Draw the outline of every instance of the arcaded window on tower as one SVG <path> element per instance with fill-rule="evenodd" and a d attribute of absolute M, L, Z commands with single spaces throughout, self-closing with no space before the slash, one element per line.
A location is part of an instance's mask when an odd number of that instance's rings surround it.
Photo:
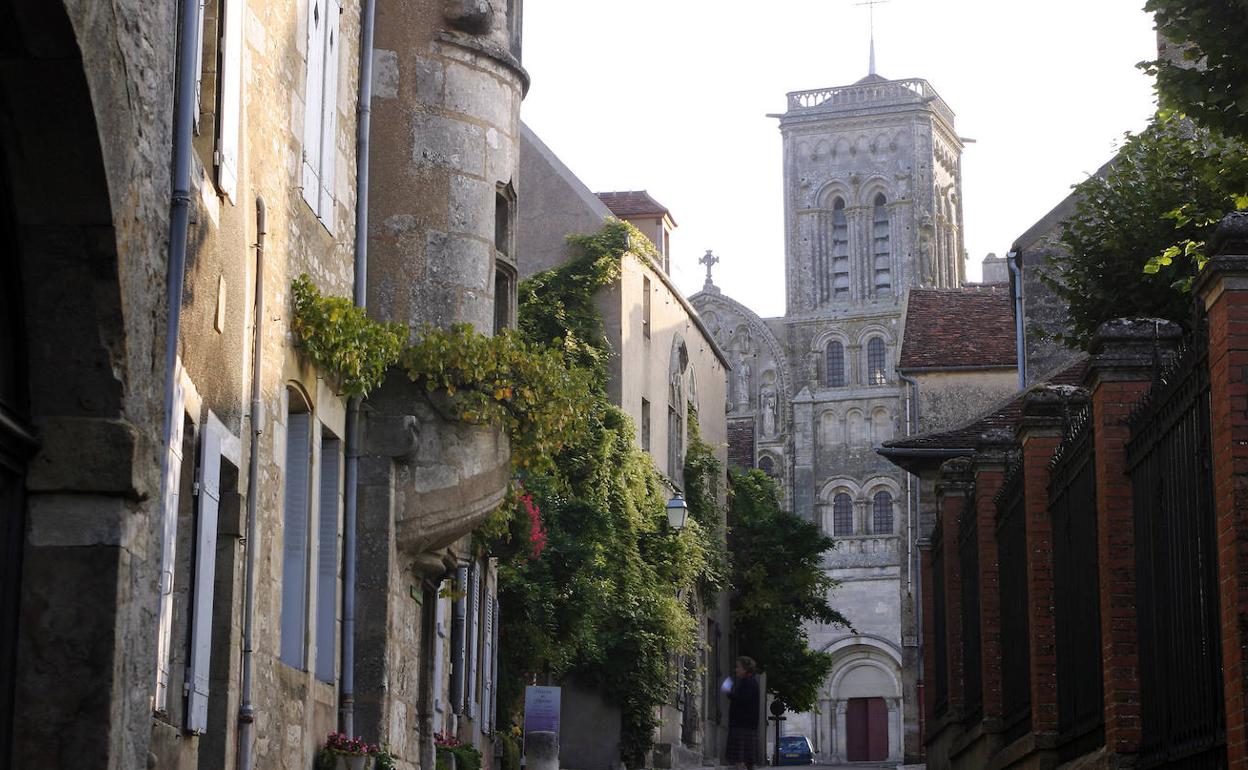
<path fill-rule="evenodd" d="M 877 296 L 885 296 L 892 293 L 891 282 L 891 255 L 889 239 L 890 226 L 886 204 L 886 197 L 882 194 L 877 194 L 874 200 L 873 211 L 873 261 L 874 291 Z"/>
<path fill-rule="evenodd" d="M 868 383 L 872 385 L 883 385 L 887 383 L 886 362 L 885 346 L 882 338 L 877 336 L 870 339 L 867 346 L 868 370 Z"/>
<path fill-rule="evenodd" d="M 836 301 L 844 301 L 849 299 L 850 293 L 849 258 L 849 247 L 847 221 L 845 213 L 845 202 L 838 197 L 833 206 L 832 246 L 831 250 L 832 262 L 831 268 L 832 298 Z"/>
<path fill-rule="evenodd" d="M 834 536 L 848 536 L 853 534 L 853 525 L 852 500 L 847 493 L 842 492 L 835 495 L 833 499 L 833 510 L 832 515 Z"/>
<path fill-rule="evenodd" d="M 873 497 L 872 533 L 877 534 L 893 534 L 893 499 L 889 491 L 879 491 Z"/>
<path fill-rule="evenodd" d="M 772 478 L 776 478 L 778 474 L 777 474 L 774 460 L 770 456 L 764 455 L 759 461 L 759 469 L 763 471 L 768 476 Z"/>
<path fill-rule="evenodd" d="M 833 341 L 828 343 L 826 350 L 826 387 L 845 387 L 844 349 L 842 343 L 838 341 Z"/>

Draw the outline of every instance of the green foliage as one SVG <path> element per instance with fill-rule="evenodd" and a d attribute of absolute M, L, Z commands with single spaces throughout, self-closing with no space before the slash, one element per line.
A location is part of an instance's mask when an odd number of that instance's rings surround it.
<path fill-rule="evenodd" d="M 688 505 L 690 518 L 697 522 L 707 559 L 706 573 L 698 588 L 702 601 L 706 604 L 713 603 L 727 582 L 729 566 L 724 523 L 724 509 L 719 500 L 723 475 L 723 467 L 714 454 L 713 448 L 702 440 L 695 409 L 690 404 L 688 422 L 688 439 L 684 466 L 685 498 Z"/>
<path fill-rule="evenodd" d="M 497 731 L 494 735 L 495 747 L 500 750 L 500 757 L 499 770 L 521 770 L 522 741 L 519 735 L 508 732 Z"/>
<path fill-rule="evenodd" d="M 1097 326 L 1110 318 L 1128 316 L 1163 317 L 1186 325 L 1191 318 L 1190 298 L 1184 294 L 1204 260 L 1203 244 L 1225 211 L 1248 206 L 1248 154 L 1243 146 L 1173 115 L 1161 114 L 1143 133 L 1128 136 L 1110 171 L 1103 177 L 1092 177 L 1074 187 L 1078 198 L 1075 212 L 1064 224 L 1058 240 L 1064 252 L 1050 258 L 1040 278 L 1069 304 L 1068 334 L 1061 336 L 1066 343 L 1085 348 Z"/>
<path fill-rule="evenodd" d="M 316 365 L 338 377 L 344 393 L 353 396 L 363 396 L 383 383 L 387 371 L 398 359 L 406 337 L 407 329 L 399 324 L 378 322 L 368 318 L 363 310 L 346 298 L 322 296 L 307 274 L 302 274 L 292 282 L 294 314 L 291 327 L 299 338 L 303 350 Z"/>
<path fill-rule="evenodd" d="M 1179 50 L 1179 61 L 1158 60 L 1141 63 L 1141 67 L 1156 77 L 1161 106 L 1186 114 L 1202 125 L 1248 142 L 1248 59 L 1245 55 L 1245 42 L 1248 38 L 1248 3 L 1243 0 L 1148 0 L 1144 10 L 1154 13 L 1157 30 Z"/>
<path fill-rule="evenodd" d="M 512 714 L 519 710 L 524 682 L 537 673 L 558 681 L 573 680 L 599 691 L 622 711 L 622 757 L 632 768 L 642 764 L 656 727 L 656 708 L 671 696 L 671 656 L 694 652 L 698 624 L 680 597 L 720 582 L 700 518 L 712 518 L 709 510 L 702 507 L 680 534 L 669 532 L 666 522 L 667 489 L 650 456 L 635 447 L 633 426 L 627 416 L 607 400 L 605 363 L 610 353 L 592 295 L 619 277 L 620 260 L 629 250 L 644 256 L 647 242 L 630 225 L 612 220 L 598 234 L 570 239 L 581 253 L 572 263 L 533 277 L 521 285 L 520 331 L 528 344 L 559 350 L 571 378 L 589 378 L 576 432 L 548 463 L 524 475 L 524 492 L 537 504 L 548 539 L 540 558 L 533 558 L 531 521 L 518 504 L 496 523 L 490 551 L 499 558 L 500 637 L 499 714 Z"/>
<path fill-rule="evenodd" d="M 438 768 L 445 767 L 449 770 L 450 764 L 449 757 L 455 757 L 455 770 L 481 770 L 482 764 L 482 755 L 474 746 L 467 744 L 461 744 L 453 747 L 441 746 L 436 747 L 436 764 Z"/>
<path fill-rule="evenodd" d="M 772 479 L 758 469 L 741 472 L 730 471 L 729 546 L 733 564 L 733 585 L 737 593 L 731 609 L 741 653 L 753 657 L 767 676 L 767 690 L 795 711 L 806 711 L 816 707 L 818 691 L 831 668 L 831 655 L 809 649 L 805 623 L 850 625 L 847 619 L 829 605 L 828 594 L 836 584 L 821 568 L 823 553 L 834 547 L 834 541 L 822 533 L 818 526 L 781 509 L 778 488 Z"/>

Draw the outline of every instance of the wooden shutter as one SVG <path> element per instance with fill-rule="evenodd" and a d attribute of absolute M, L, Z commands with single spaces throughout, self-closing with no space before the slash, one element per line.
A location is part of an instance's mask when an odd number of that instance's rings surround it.
<path fill-rule="evenodd" d="M 308 0 L 305 93 L 305 110 L 303 134 L 302 190 L 305 201 L 319 214 L 320 192 L 320 166 L 322 154 L 321 138 L 323 127 L 321 121 L 323 101 L 326 29 L 327 25 L 326 8 L 333 0 Z"/>
<path fill-rule="evenodd" d="M 220 102 L 219 130 L 215 161 L 217 165 L 217 183 L 220 190 L 234 202 L 238 201 L 237 182 L 239 163 L 242 69 L 243 26 L 246 9 L 246 0 L 227 0 L 224 4 L 224 33 L 222 37 L 221 70 L 219 74 Z"/>
<path fill-rule="evenodd" d="M 196 76 L 194 100 L 195 106 L 193 113 L 193 129 L 195 134 L 199 136 L 202 110 L 202 86 L 203 64 L 204 30 L 206 4 L 207 0 L 199 0 L 197 7 L 198 18 L 196 24 L 198 31 L 198 43 L 195 47 L 196 58 L 195 69 Z"/>
<path fill-rule="evenodd" d="M 318 499 L 318 526 L 316 605 L 316 655 L 315 668 L 317 679 L 331 684 L 335 678 L 336 633 L 338 618 L 337 588 L 338 584 L 338 550 L 340 483 L 340 440 L 329 438 L 321 441 L 320 489 Z"/>
<path fill-rule="evenodd" d="M 492 732 L 495 715 L 498 642 L 498 602 L 491 596 L 486 597 L 486 616 L 484 664 L 485 668 L 482 704 L 482 732 L 488 735 Z"/>
<path fill-rule="evenodd" d="M 159 576 L 158 635 L 158 668 L 154 710 L 163 711 L 167 709 L 172 629 L 174 569 L 175 561 L 184 421 L 184 393 L 180 377 L 175 370 L 173 400 L 170 413 L 172 421 L 170 443 L 166 448 L 167 462 L 161 518 L 161 564 Z M 174 364 L 177 370 L 182 370 L 180 361 Z"/>
<path fill-rule="evenodd" d="M 291 413 L 287 415 L 286 446 L 282 596 L 280 638 L 280 655 L 282 661 L 302 670 L 306 664 L 308 555 L 309 515 L 310 415 L 306 413 Z"/>
<path fill-rule="evenodd" d="M 441 596 L 441 585 L 439 585 L 435 603 L 435 635 L 433 647 L 433 730 L 437 732 L 441 732 L 445 723 L 445 705 L 444 658 L 448 632 L 446 626 L 446 603 Z"/>
<path fill-rule="evenodd" d="M 192 593 L 190 657 L 186 681 L 187 699 L 186 729 L 194 733 L 203 733 L 207 728 L 213 599 L 220 487 L 221 446 L 224 427 L 210 411 L 202 434 Z"/>
<path fill-rule="evenodd" d="M 465 690 L 465 702 L 467 715 L 472 719 L 476 719 L 478 701 L 477 686 L 480 633 L 480 570 L 478 564 L 474 562 L 470 567 L 467 615 L 468 630 L 466 634 L 468 663 L 467 670 L 467 682 Z"/>
<path fill-rule="evenodd" d="M 339 75 L 339 26 L 341 7 L 338 0 L 326 0 L 326 13 L 324 56 L 324 83 L 322 97 L 321 118 L 322 124 L 319 161 L 320 195 L 318 214 L 324 224 L 333 232 L 335 219 L 334 192 L 337 152 L 338 85 Z"/>

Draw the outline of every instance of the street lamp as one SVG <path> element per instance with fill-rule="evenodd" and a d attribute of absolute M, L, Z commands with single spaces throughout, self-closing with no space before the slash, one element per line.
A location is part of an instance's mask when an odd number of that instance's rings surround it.
<path fill-rule="evenodd" d="M 688 505 L 678 490 L 671 499 L 666 503 L 666 511 L 669 525 L 672 530 L 678 533 L 685 527 L 688 513 Z"/>

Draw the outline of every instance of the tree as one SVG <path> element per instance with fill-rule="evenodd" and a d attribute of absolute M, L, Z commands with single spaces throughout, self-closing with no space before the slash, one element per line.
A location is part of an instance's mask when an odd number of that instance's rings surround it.
<path fill-rule="evenodd" d="M 730 473 L 729 546 L 733 569 L 732 585 L 736 592 L 731 610 L 740 652 L 754 658 L 767 675 L 767 690 L 794 711 L 809 711 L 816 705 L 819 689 L 831 669 L 831 655 L 810 649 L 805 623 L 850 626 L 848 620 L 829 605 L 828 594 L 836 584 L 821 568 L 822 555 L 836 544 L 817 526 L 781 509 L 778 489 L 774 481 L 760 470 Z"/>
<path fill-rule="evenodd" d="M 1176 50 L 1176 54 L 1139 65 L 1156 77 L 1161 106 L 1187 115 L 1199 123 L 1242 141 L 1248 141 L 1248 58 L 1244 54 L 1244 41 L 1248 39 L 1248 0 L 1148 0 L 1144 10 L 1154 13 L 1157 29 Z"/>
<path fill-rule="evenodd" d="M 1069 304 L 1068 333 L 1061 337 L 1074 346 L 1085 348 L 1097 326 L 1107 320 L 1128 315 L 1165 318 L 1186 325 L 1191 320 L 1191 298 L 1185 292 L 1204 261 L 1203 243 L 1227 210 L 1248 207 L 1248 153 L 1242 145 L 1175 115 L 1161 113 L 1141 134 L 1128 134 L 1118 155 L 1105 175 L 1094 176 L 1075 186 L 1076 212 L 1064 222 L 1058 240 L 1063 249 L 1048 260 L 1040 278 Z"/>

